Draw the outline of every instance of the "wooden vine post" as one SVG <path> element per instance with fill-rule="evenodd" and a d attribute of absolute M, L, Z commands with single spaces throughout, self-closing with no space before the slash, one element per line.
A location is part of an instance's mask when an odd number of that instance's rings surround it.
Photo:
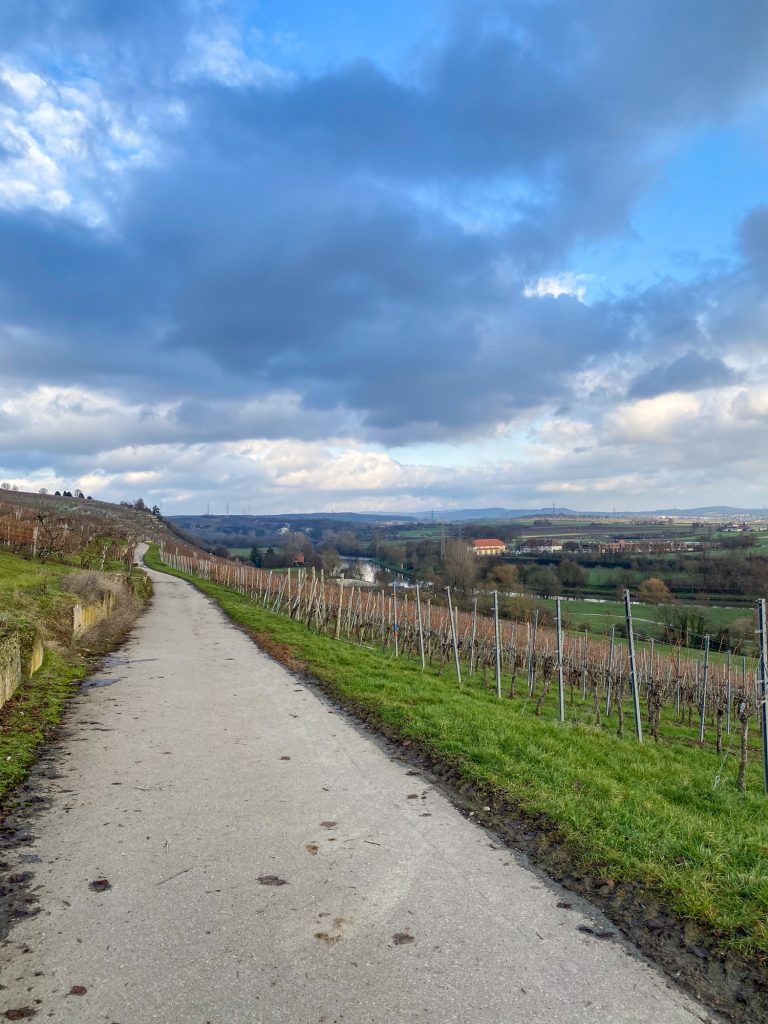
<path fill-rule="evenodd" d="M 627 628 L 630 676 L 630 682 L 632 691 L 636 733 L 639 742 L 643 742 L 642 725 L 640 710 L 639 694 L 633 633 L 630 594 L 627 588 L 624 593 L 624 598 Z"/>
<path fill-rule="evenodd" d="M 501 677 L 501 646 L 499 616 L 498 599 L 498 591 L 493 591 L 494 605 L 495 648 L 496 691 L 496 695 L 499 700 L 502 696 Z"/>
<path fill-rule="evenodd" d="M 563 645 L 562 628 L 561 605 L 561 597 L 556 597 L 556 616 L 557 650 L 558 688 L 559 706 L 559 721 L 565 722 L 565 703 L 563 669 Z"/>
<path fill-rule="evenodd" d="M 450 587 L 447 587 L 448 613 L 450 628 L 450 633 L 454 656 L 456 672 L 459 685 L 462 684 L 458 647 L 455 624 L 453 614 L 453 607 L 451 597 L 451 592 Z"/>
<path fill-rule="evenodd" d="M 762 727 L 762 744 L 764 783 L 765 791 L 768 795 L 768 714 L 766 702 L 768 695 L 768 638 L 766 634 L 766 600 L 761 598 L 758 602 L 758 613 L 760 640 L 759 678 L 760 719 Z"/>

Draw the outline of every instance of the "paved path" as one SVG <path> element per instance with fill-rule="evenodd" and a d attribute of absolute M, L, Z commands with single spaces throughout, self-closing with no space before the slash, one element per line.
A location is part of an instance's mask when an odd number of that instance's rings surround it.
<path fill-rule="evenodd" d="M 709 1017 L 621 943 L 585 935 L 577 926 L 608 927 L 598 916 L 556 907 L 565 894 L 524 867 L 488 833 L 466 821 L 430 783 L 390 756 L 350 720 L 263 654 L 199 593 L 182 581 L 153 573 L 156 597 L 126 646 L 73 702 L 64 734 L 27 787 L 40 810 L 27 812 L 31 839 L 9 852 L 10 870 L 34 872 L 28 886 L 38 896 L 40 913 L 16 920 L 2 951 L 1 1013 L 27 1005 L 54 1022 L 205 1024 L 404 1024 L 417 1021 L 429 1024 L 691 1024 Z M 112 888 L 96 893 L 88 885 L 107 878 Z M 259 884 L 268 875 L 288 884 Z"/>

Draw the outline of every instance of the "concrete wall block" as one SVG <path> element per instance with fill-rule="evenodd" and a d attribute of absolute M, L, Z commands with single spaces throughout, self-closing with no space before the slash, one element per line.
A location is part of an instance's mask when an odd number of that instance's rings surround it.
<path fill-rule="evenodd" d="M 0 637 L 0 707 L 4 704 L 14 693 L 22 681 L 23 675 L 22 671 L 21 648 L 20 638 L 18 632 L 13 632 Z"/>
<path fill-rule="evenodd" d="M 114 593 L 107 591 L 99 602 L 83 605 L 75 604 L 73 608 L 73 637 L 80 636 L 110 616 L 115 609 L 117 601 Z"/>

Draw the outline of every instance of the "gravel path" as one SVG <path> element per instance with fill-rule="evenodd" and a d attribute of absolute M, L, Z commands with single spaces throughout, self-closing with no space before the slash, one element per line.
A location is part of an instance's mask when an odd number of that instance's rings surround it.
<path fill-rule="evenodd" d="M 72 702 L 62 737 L 41 762 L 23 793 L 29 803 L 14 822 L 16 843 L 0 855 L 13 878 L 11 894 L 35 897 L 32 916 L 14 915 L 2 952 L 1 1013 L 26 1007 L 55 1022 L 222 1024 L 404 1024 L 417 1021 L 432 1024 L 689 1024 L 712 1019 L 616 937 L 601 938 L 579 929 L 615 933 L 606 920 L 528 869 L 488 833 L 464 819 L 439 791 L 256 647 L 190 584 L 153 572 L 154 601 L 126 645 Z"/>

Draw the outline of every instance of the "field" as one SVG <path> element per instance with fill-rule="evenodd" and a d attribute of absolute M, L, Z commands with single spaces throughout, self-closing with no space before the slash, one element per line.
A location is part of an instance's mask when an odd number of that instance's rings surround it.
<path fill-rule="evenodd" d="M 305 623 L 277 614 L 228 587 L 177 572 L 219 602 L 225 612 L 286 663 L 319 679 L 339 700 L 417 748 L 473 786 L 495 807 L 506 808 L 556 832 L 573 865 L 597 878 L 638 887 L 648 906 L 657 901 L 683 921 L 702 927 L 718 946 L 757 958 L 768 957 L 768 811 L 755 745 L 747 769 L 746 793 L 737 791 L 734 735 L 721 756 L 709 739 L 703 746 L 691 741 L 690 729 L 668 716 L 661 728 L 659 742 L 638 744 L 630 734 L 620 739 L 614 730 L 594 725 L 592 702 L 571 685 L 565 723 L 558 722 L 555 691 L 549 692 L 538 715 L 523 680 L 515 676 L 515 698 L 509 696 L 513 680 L 504 678 L 504 700 L 494 696 L 492 671 L 478 670 L 459 686 L 449 660 L 423 669 L 414 657 L 393 658 L 391 649 L 347 643 L 308 629 Z M 150 556 L 150 564 L 162 569 L 156 549 Z"/>
<path fill-rule="evenodd" d="M 565 628 L 581 632 L 586 628 L 595 633 L 609 635 L 612 626 L 625 628 L 625 613 L 623 603 L 618 601 L 590 601 L 570 598 L 562 602 Z M 662 637 L 666 623 L 665 612 L 669 610 L 666 606 L 633 602 L 633 622 L 640 637 L 658 639 Z M 708 625 L 715 630 L 729 626 L 752 612 L 751 608 L 710 606 L 702 610 Z M 542 598 L 536 603 L 544 606 L 554 615 L 555 599 Z M 702 637 L 691 637 L 692 646 L 701 646 Z"/>

